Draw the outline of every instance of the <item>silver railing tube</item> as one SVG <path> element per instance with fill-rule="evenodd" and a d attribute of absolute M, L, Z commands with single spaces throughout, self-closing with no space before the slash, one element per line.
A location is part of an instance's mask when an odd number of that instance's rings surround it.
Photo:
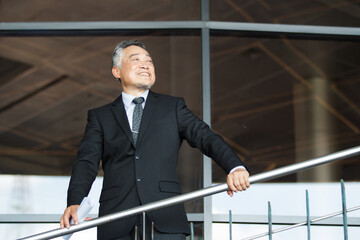
<path fill-rule="evenodd" d="M 211 195 L 225 191 L 228 189 L 227 183 L 224 183 L 213 186 L 178 196 L 143 205 L 134 208 L 111 214 L 81 223 L 77 225 L 73 225 L 70 229 L 63 229 L 59 228 L 20 239 L 18 240 L 38 240 L 54 238 L 90 228 L 117 220 L 136 215 L 145 212 L 151 211 L 170 206 Z M 269 180 L 294 173 L 306 169 L 346 158 L 360 154 L 360 146 L 356 147 L 334 153 L 321 157 L 305 161 L 290 165 L 266 172 L 250 176 L 249 181 L 252 184 Z"/>

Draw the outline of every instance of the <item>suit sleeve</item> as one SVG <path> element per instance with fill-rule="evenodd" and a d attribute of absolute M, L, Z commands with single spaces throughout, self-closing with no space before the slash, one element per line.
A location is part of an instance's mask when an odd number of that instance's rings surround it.
<path fill-rule="evenodd" d="M 195 147 L 201 150 L 201 152 L 211 158 L 221 167 L 228 173 L 234 168 L 238 166 L 245 166 L 228 144 L 224 141 L 222 137 L 212 131 L 207 124 L 193 114 L 187 107 L 183 99 L 179 98 L 177 102 L 177 119 L 180 136 L 185 139 L 186 139 L 190 146 Z"/>
<path fill-rule="evenodd" d="M 77 159 L 73 166 L 71 178 L 69 185 L 68 191 L 67 206 L 73 205 L 80 204 L 83 198 L 87 196 L 90 190 L 92 184 L 98 172 L 99 165 L 103 150 L 103 132 L 98 120 L 94 112 L 95 111 L 88 111 L 88 120 L 84 135 L 82 141 L 78 150 Z"/>

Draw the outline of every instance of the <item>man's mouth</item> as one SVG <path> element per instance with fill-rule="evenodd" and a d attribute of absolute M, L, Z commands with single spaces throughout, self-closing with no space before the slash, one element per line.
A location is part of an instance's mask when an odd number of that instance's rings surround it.
<path fill-rule="evenodd" d="M 148 77 L 150 76 L 150 73 L 146 72 L 142 72 L 138 73 L 139 76 L 143 76 Z"/>

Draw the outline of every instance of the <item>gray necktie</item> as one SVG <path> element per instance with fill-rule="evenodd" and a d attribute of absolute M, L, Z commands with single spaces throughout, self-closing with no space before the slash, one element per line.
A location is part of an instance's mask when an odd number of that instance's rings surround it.
<path fill-rule="evenodd" d="M 138 97 L 140 98 L 134 98 L 133 101 L 136 105 L 134 109 L 133 115 L 132 128 L 132 132 L 134 144 L 136 145 L 138 135 L 140 127 L 141 119 L 143 111 L 142 103 L 144 102 L 144 98 L 142 97 Z"/>

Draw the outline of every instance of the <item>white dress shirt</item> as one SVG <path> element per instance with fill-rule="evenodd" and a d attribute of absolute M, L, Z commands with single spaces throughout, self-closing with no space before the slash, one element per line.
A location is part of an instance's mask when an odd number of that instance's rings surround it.
<path fill-rule="evenodd" d="M 122 92 L 122 98 L 127 116 L 129 123 L 130 129 L 132 129 L 132 124 L 134 108 L 135 108 L 136 104 L 132 102 L 134 98 L 136 98 L 137 97 L 131 95 L 124 92 Z M 147 98 L 149 91 L 150 90 L 146 90 L 141 96 L 138 97 L 142 97 L 144 98 L 144 102 L 142 104 L 143 109 L 144 109 Z"/>

